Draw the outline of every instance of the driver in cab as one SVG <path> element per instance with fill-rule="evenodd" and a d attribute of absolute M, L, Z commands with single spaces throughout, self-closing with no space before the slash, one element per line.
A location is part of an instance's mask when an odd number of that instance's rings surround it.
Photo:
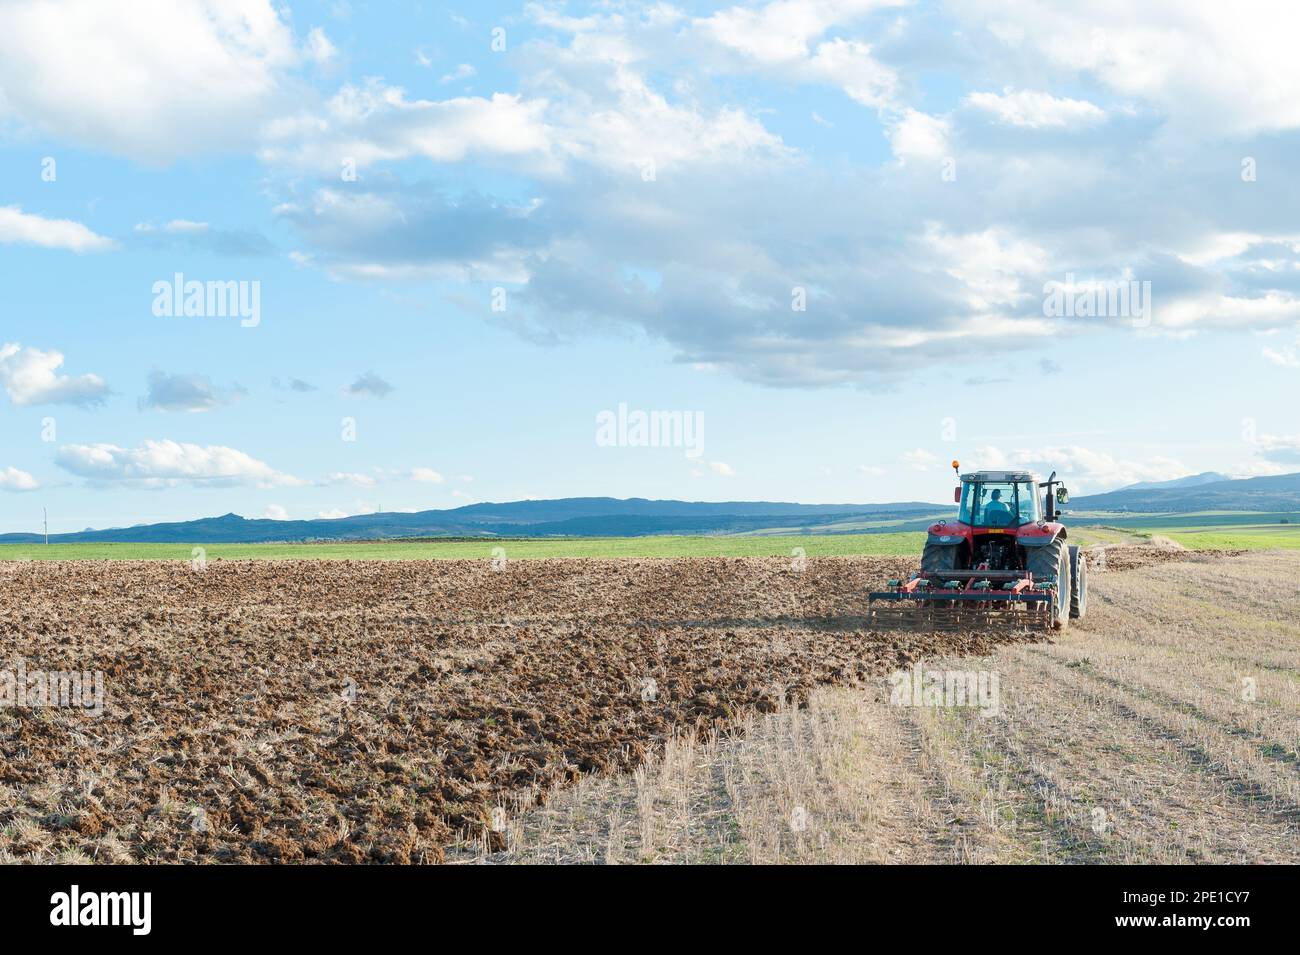
<path fill-rule="evenodd" d="M 991 491 L 990 500 L 985 509 L 985 523 L 989 526 L 1003 527 L 1011 524 L 1012 511 L 1001 499 L 1001 489 L 995 489 Z"/>

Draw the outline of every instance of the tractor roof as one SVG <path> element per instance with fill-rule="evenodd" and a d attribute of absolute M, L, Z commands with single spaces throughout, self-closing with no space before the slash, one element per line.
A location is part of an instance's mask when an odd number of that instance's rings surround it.
<path fill-rule="evenodd" d="M 997 482 L 1012 482 L 1035 481 L 1034 475 L 1027 471 L 979 471 L 961 475 L 961 481 L 966 482 L 976 482 L 980 483 Z"/>

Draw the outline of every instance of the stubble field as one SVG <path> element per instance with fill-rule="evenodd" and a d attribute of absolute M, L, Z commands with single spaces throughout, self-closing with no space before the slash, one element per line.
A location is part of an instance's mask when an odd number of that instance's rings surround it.
<path fill-rule="evenodd" d="M 983 789 L 997 760 L 1041 773 L 1077 733 L 1080 701 L 1109 713 L 1131 732 L 1113 785 L 1123 788 L 1123 762 L 1167 782 L 1161 754 L 1199 783 L 1188 796 L 1259 814 L 1257 846 L 1295 845 L 1296 624 L 1270 590 L 1250 591 L 1232 622 L 1196 615 L 1214 634 L 1195 640 L 1177 620 L 1186 577 L 1245 560 L 1286 560 L 1272 555 L 1241 558 L 1126 547 L 1111 552 L 1106 573 L 1096 576 L 1095 618 L 1050 646 L 1037 635 L 873 633 L 865 619 L 865 593 L 911 568 L 909 558 L 618 560 L 295 562 L 214 561 L 199 573 L 183 562 L 48 562 L 0 564 L 0 669 L 102 671 L 105 709 L 101 716 L 68 708 L 11 707 L 0 712 L 0 859 L 13 861 L 193 862 L 657 861 L 783 861 L 819 845 L 822 858 L 928 858 L 938 861 L 1013 857 L 1026 843 L 1006 834 L 998 808 L 981 829 Z M 1001 669 L 1007 718 L 988 722 L 967 710 L 901 711 L 878 700 L 886 673 L 916 662 L 948 659 Z M 1173 622 L 1172 639 L 1139 638 L 1127 601 L 1150 589 Z M 1011 802 L 1067 798 L 1010 768 Z M 1237 748 L 1222 754 L 1202 740 L 1205 757 L 1184 754 L 1188 733 L 1208 726 Z M 1258 673 L 1264 708 L 1236 706 L 1237 669 Z M 803 796 L 765 776 L 783 765 L 809 788 Z M 806 802 L 807 828 L 784 826 L 790 797 Z M 1243 620 L 1270 614 L 1266 632 L 1242 640 Z M 908 756 L 917 739 L 927 740 L 925 767 Z M 879 723 L 881 711 L 916 727 Z M 726 753 L 736 759 L 728 775 L 717 768 Z"/>

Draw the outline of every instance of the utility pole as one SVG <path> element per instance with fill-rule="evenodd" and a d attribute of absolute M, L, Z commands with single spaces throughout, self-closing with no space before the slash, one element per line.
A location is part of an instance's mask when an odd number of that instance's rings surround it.
<path fill-rule="evenodd" d="M 43 507 L 44 523 L 44 529 L 45 545 L 49 546 L 48 520 L 48 512 L 46 507 Z"/>

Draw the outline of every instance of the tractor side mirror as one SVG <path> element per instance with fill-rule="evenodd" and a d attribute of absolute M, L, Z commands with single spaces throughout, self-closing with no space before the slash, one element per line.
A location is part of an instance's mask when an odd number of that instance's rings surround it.
<path fill-rule="evenodd" d="M 961 495 L 961 487 L 959 486 L 954 488 L 954 492 L 953 497 L 954 503 L 960 503 Z"/>
<path fill-rule="evenodd" d="M 1069 494 L 1068 489 L 1063 486 L 1056 488 L 1056 503 L 1059 505 L 1063 505 L 1069 503 Z"/>

